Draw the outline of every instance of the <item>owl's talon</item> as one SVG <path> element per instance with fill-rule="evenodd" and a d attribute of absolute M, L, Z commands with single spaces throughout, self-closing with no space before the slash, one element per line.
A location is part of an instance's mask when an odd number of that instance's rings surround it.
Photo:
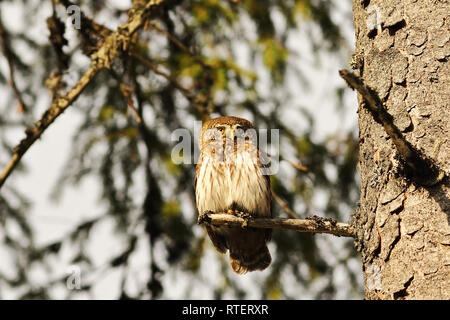
<path fill-rule="evenodd" d="M 245 220 L 247 220 L 251 218 L 252 218 L 251 214 L 250 214 L 246 212 L 236 211 L 236 215 L 235 213 L 236 216 Z"/>
<path fill-rule="evenodd" d="M 245 229 L 248 228 L 248 220 L 253 217 L 248 213 L 246 212 L 242 212 L 237 210 L 235 212 L 235 216 L 236 216 L 244 220 L 241 226 L 241 227 Z"/>
<path fill-rule="evenodd" d="M 202 225 L 200 224 L 206 223 L 210 223 L 211 221 L 211 217 L 210 219 L 209 215 L 214 213 L 211 211 L 206 211 L 199 215 L 199 216 L 197 220 L 197 224 Z"/>

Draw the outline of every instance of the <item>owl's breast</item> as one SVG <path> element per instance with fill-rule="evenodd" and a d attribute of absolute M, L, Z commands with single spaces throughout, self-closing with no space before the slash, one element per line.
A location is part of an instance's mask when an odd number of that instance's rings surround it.
<path fill-rule="evenodd" d="M 217 161 L 217 158 L 207 156 L 203 155 L 199 170 L 197 171 L 196 194 L 197 205 L 199 212 L 211 211 L 214 212 L 225 212 L 234 205 L 251 214 L 262 217 L 269 217 L 271 214 L 270 210 L 271 194 L 270 185 L 268 177 L 264 176 L 260 166 L 251 153 L 245 151 L 236 154 L 235 161 L 231 162 L 223 161 Z"/>

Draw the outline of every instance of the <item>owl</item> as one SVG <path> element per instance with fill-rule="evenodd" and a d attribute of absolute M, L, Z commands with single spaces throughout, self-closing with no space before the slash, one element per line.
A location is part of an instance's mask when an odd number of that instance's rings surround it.
<path fill-rule="evenodd" d="M 256 132 L 251 122 L 245 119 L 231 116 L 225 116 L 206 121 L 203 125 L 199 139 L 201 153 L 197 165 L 194 185 L 195 185 L 196 202 L 200 220 L 204 214 L 225 213 L 236 215 L 246 214 L 254 218 L 271 218 L 271 196 L 270 179 L 267 173 L 267 158 L 257 148 Z M 266 244 L 271 238 L 272 229 L 261 229 L 224 226 L 213 226 L 207 224 L 205 228 L 215 248 L 221 253 L 226 253 L 229 249 L 230 262 L 232 269 L 239 274 L 267 268 L 271 262 L 271 256 Z"/>

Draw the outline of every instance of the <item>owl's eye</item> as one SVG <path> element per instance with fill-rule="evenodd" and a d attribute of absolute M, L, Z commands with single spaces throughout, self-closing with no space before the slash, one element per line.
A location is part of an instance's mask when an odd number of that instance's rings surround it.
<path fill-rule="evenodd" d="M 223 134 L 225 130 L 225 128 L 223 127 L 217 127 L 218 132 L 219 132 Z"/>

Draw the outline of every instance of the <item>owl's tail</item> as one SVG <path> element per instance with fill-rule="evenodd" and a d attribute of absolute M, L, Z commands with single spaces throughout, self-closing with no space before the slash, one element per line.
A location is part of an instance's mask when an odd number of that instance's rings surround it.
<path fill-rule="evenodd" d="M 271 262 L 271 256 L 269 250 L 265 244 L 258 249 L 249 251 L 250 250 L 243 251 L 238 249 L 234 250 L 230 248 L 230 260 L 231 266 L 234 271 L 239 274 L 244 274 L 250 271 L 263 270 L 269 266 Z"/>

